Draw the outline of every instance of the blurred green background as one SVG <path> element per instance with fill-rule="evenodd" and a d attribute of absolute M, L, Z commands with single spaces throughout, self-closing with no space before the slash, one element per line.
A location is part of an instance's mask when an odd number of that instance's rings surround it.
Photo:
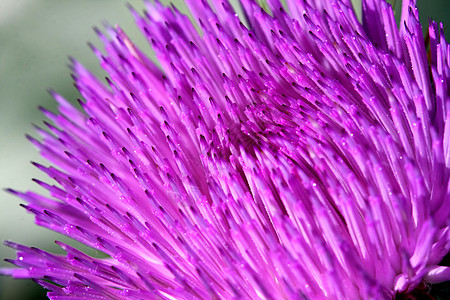
<path fill-rule="evenodd" d="M 24 137 L 24 133 L 34 134 L 31 124 L 42 124 L 43 117 L 37 108 L 39 104 L 54 111 L 55 106 L 51 97 L 47 94 L 46 89 L 51 87 L 72 102 L 80 96 L 73 87 L 69 69 L 67 55 L 74 56 L 101 78 L 105 76 L 98 66 L 96 59 L 86 44 L 88 40 L 101 48 L 91 26 L 101 27 L 103 21 L 113 24 L 119 24 L 142 49 L 149 51 L 149 47 L 134 25 L 123 0 L 0 0 L 0 188 L 10 187 L 22 191 L 30 189 L 41 191 L 30 179 L 34 178 L 47 179 L 29 164 L 30 160 L 45 163 L 39 156 L 37 152 Z M 32 216 L 28 214 L 19 206 L 20 200 L 0 191 L 0 240 L 11 240 L 55 252 L 61 252 L 53 242 L 55 239 L 68 241 L 64 237 L 34 225 Z M 15 280 L 5 277 L 0 277 L 0 299 L 45 299 L 45 291 L 30 280 Z M 450 8 L 450 0 L 417 0 L 423 22 L 429 17 L 448 24 Z M 0 267 L 10 267 L 3 258 L 15 258 L 15 252 L 0 244 Z M 139 12 L 144 6 L 141 0 L 128 0 Z M 181 1 L 171 1 L 178 5 L 183 5 Z M 400 7 L 401 0 L 397 0 L 396 7 Z"/>

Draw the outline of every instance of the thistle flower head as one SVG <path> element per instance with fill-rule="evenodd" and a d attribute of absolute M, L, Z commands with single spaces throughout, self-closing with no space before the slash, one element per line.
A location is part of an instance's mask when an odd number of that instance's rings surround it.
<path fill-rule="evenodd" d="M 91 47 L 108 75 L 105 83 L 97 79 L 77 61 L 72 61 L 75 84 L 84 99 L 79 102 L 85 113 L 71 106 L 61 95 L 51 92 L 59 105 L 58 115 L 45 110 L 47 130 L 38 129 L 42 139 L 29 138 L 53 166 L 35 165 L 56 181 L 55 185 L 36 181 L 50 192 L 50 196 L 12 191 L 28 203 L 23 206 L 36 216 L 36 223 L 68 236 L 108 255 L 105 259 L 93 258 L 66 244 L 57 242 L 68 254 L 57 255 L 11 242 L 5 244 L 18 250 L 18 259 L 9 261 L 21 268 L 5 269 L 1 272 L 19 278 L 32 278 L 48 290 L 50 299 L 389 299 L 427 284 L 450 279 L 449 268 L 438 265 L 450 248 L 449 228 L 450 122 L 450 47 L 444 37 L 442 24 L 430 21 L 428 30 L 429 44 L 425 44 L 414 0 L 404 1 L 399 28 L 391 8 L 384 0 L 363 0 L 362 23 L 356 17 L 349 0 L 287 0 L 285 6 L 276 0 L 268 0 L 263 8 L 252 0 L 239 1 L 244 16 L 238 16 L 228 1 L 188 0 L 197 27 L 175 8 L 151 2 L 143 16 L 130 8 L 139 28 L 154 48 L 160 66 L 155 65 L 117 26 L 98 33 L 105 51 Z"/>

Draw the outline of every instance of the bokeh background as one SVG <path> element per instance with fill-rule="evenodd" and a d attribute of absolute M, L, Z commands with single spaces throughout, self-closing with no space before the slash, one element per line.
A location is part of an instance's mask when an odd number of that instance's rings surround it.
<path fill-rule="evenodd" d="M 0 189 L 11 187 L 18 190 L 34 190 L 44 192 L 29 179 L 36 178 L 46 180 L 45 176 L 39 172 L 28 162 L 35 161 L 47 164 L 39 156 L 36 150 L 24 137 L 25 132 L 34 134 L 32 124 L 41 125 L 43 117 L 37 107 L 41 105 L 55 112 L 55 103 L 45 90 L 52 88 L 73 102 L 80 96 L 74 88 L 68 67 L 68 55 L 76 58 L 101 78 L 105 76 L 85 42 L 89 41 L 102 48 L 92 29 L 93 25 L 102 28 L 102 22 L 106 21 L 111 24 L 119 24 L 137 45 L 150 53 L 150 48 L 137 30 L 123 0 L 0 0 Z M 10 240 L 60 253 L 60 249 L 53 243 L 56 239 L 74 243 L 60 235 L 34 225 L 32 216 L 26 213 L 19 205 L 22 201 L 0 190 L 0 240 Z M 0 299 L 45 299 L 46 292 L 31 280 L 15 280 L 0 276 Z M 450 0 L 417 0 L 422 21 L 426 23 L 428 16 L 449 25 Z M 14 251 L 0 244 L 0 267 L 11 267 L 2 259 L 15 257 Z M 144 6 L 141 0 L 128 0 L 138 11 L 142 11 Z M 172 2 L 179 6 L 184 7 L 182 0 Z M 397 0 L 394 7 L 400 8 L 401 0 Z M 92 255 L 96 255 L 95 251 L 87 249 Z M 359 0 L 355 0 L 355 4 L 359 9 Z"/>

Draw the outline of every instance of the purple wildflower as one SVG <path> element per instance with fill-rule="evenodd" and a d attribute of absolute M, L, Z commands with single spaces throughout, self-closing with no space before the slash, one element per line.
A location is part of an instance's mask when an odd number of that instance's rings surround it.
<path fill-rule="evenodd" d="M 57 182 L 57 186 L 38 181 L 52 196 L 12 191 L 26 201 L 25 209 L 36 215 L 37 224 L 67 235 L 110 256 L 104 259 L 92 258 L 68 245 L 57 242 L 68 254 L 63 256 L 9 242 L 5 244 L 18 250 L 18 259 L 9 261 L 19 267 L 0 271 L 18 278 L 32 278 L 48 290 L 50 299 L 324 299 L 389 299 L 401 293 L 410 293 L 427 284 L 450 280 L 450 269 L 439 264 L 450 249 L 449 224 L 450 190 L 450 47 L 443 36 L 443 26 L 429 21 L 429 46 L 425 45 L 415 1 L 404 1 L 399 29 L 389 4 L 382 0 L 364 0 L 361 26 L 348 0 L 288 0 L 285 8 L 276 0 L 269 0 L 265 10 L 250 0 L 240 0 L 246 20 L 238 18 L 228 1 L 186 1 L 199 25 L 200 35 L 187 17 L 158 3 L 151 4 L 143 17 L 131 9 L 139 27 L 152 45 L 162 68 L 158 67 L 130 41 L 120 28 L 106 28 L 107 35 L 97 32 L 106 47 L 104 53 L 92 47 L 109 76 L 103 84 L 76 61 L 72 61 L 75 84 L 86 101 L 79 101 L 86 115 L 73 107 L 61 96 L 52 92 L 59 105 L 59 115 L 43 110 L 53 124 L 47 123 L 48 131 L 39 129 L 42 141 L 28 137 L 56 167 L 35 165 Z"/>

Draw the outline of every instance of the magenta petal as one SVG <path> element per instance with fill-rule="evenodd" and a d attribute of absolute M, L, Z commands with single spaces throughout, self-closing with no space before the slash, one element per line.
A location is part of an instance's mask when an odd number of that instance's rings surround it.
<path fill-rule="evenodd" d="M 83 98 L 79 102 L 83 113 L 54 91 L 49 92 L 59 104 L 58 114 L 41 109 L 50 122 L 36 129 L 41 138 L 27 137 L 53 166 L 33 164 L 57 183 L 34 182 L 49 191 L 49 196 L 8 190 L 27 202 L 22 206 L 35 216 L 36 224 L 64 234 L 105 254 L 101 258 L 89 256 L 71 246 L 56 242 L 67 254 L 57 255 L 11 242 L 4 243 L 17 251 L 17 259 L 6 260 L 19 268 L 0 270 L 0 274 L 21 278 L 32 278 L 49 291 L 49 299 L 384 299 L 421 292 L 427 285 L 449 280 L 449 269 L 441 262 L 450 249 L 449 221 L 450 213 L 450 113 L 450 47 L 444 37 L 442 24 L 429 23 L 429 46 L 425 45 L 415 1 L 403 1 L 400 29 L 396 25 L 392 7 L 383 0 L 364 0 L 361 25 L 348 0 L 320 1 L 268 1 L 262 8 L 253 0 L 238 1 L 244 16 L 238 17 L 229 1 L 186 1 L 197 24 L 193 24 L 175 8 L 151 2 L 142 16 L 129 6 L 136 23 L 157 54 L 158 67 L 117 27 L 94 29 L 104 45 L 104 51 L 89 45 L 108 75 L 105 82 L 100 81 L 76 60 L 71 58 L 72 77 Z"/>

